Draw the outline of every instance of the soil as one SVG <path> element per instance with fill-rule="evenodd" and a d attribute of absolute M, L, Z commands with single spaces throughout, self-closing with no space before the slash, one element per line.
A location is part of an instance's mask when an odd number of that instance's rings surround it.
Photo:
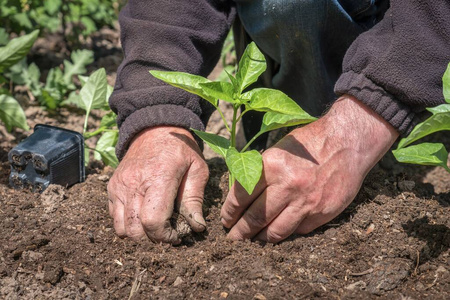
<path fill-rule="evenodd" d="M 41 194 L 12 189 L 8 183 L 10 168 L 6 155 L 18 142 L 31 133 L 16 130 L 9 134 L 0 124 L 0 295 L 0 299 L 259 299 L 450 299 L 450 174 L 441 168 L 420 167 L 396 164 L 389 154 L 370 172 L 354 202 L 337 218 L 306 236 L 296 236 L 276 245 L 249 241 L 235 242 L 226 239 L 226 230 L 220 225 L 219 212 L 227 192 L 227 172 L 223 161 L 206 151 L 211 174 L 205 197 L 205 209 L 208 228 L 205 233 L 185 236 L 182 246 L 155 244 L 147 240 L 138 243 L 115 236 L 112 220 L 108 213 L 107 184 L 114 170 L 92 160 L 87 169 L 87 181 L 68 188 L 53 185 Z M 84 117 L 76 111 L 62 109 L 56 114 L 51 114 L 29 103 L 26 113 L 31 127 L 39 122 L 81 131 Z M 220 132 L 221 128 L 213 118 L 210 125 L 212 131 Z M 450 148 L 450 136 L 437 136 Z M 89 123 L 93 128 L 100 118 L 94 114 Z M 105 58 L 108 64 L 119 59 Z M 113 67 L 108 74 L 114 79 Z"/>

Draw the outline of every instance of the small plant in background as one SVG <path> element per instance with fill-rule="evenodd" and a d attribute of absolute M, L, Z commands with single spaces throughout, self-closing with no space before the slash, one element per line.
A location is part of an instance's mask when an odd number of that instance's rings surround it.
<path fill-rule="evenodd" d="M 79 50 L 71 52 L 71 60 L 64 60 L 63 64 L 64 68 L 58 67 L 50 69 L 45 84 L 40 83 L 41 72 L 35 63 L 28 65 L 25 58 L 12 66 L 7 74 L 15 84 L 26 86 L 30 92 L 29 95 L 31 100 L 37 99 L 42 107 L 50 110 L 54 110 L 63 105 L 69 104 L 76 101 L 77 94 L 74 92 L 77 88 L 73 80 L 75 75 L 86 74 L 86 66 L 90 64 L 94 61 L 94 55 L 92 51 L 88 50 Z"/>
<path fill-rule="evenodd" d="M 7 130 L 11 131 L 14 126 L 25 130 L 29 130 L 26 120 L 26 117 L 22 108 L 15 98 L 13 98 L 10 90 L 5 85 L 9 83 L 7 71 L 26 56 L 37 38 L 40 31 L 36 30 L 31 33 L 14 39 L 8 42 L 5 47 L 0 47 L 0 119 L 5 125 Z"/>
<path fill-rule="evenodd" d="M 222 67 L 223 68 L 221 72 L 217 77 L 217 81 L 227 81 L 228 77 L 228 73 L 234 75 L 236 71 L 236 53 L 234 41 L 234 37 L 233 30 L 230 30 L 225 40 L 224 44 L 222 48 L 220 59 Z"/>
<path fill-rule="evenodd" d="M 92 73 L 89 77 L 79 76 L 82 86 L 78 96 L 73 98 L 72 103 L 86 112 L 83 130 L 83 135 L 86 140 L 98 135 L 101 135 L 94 149 L 85 144 L 85 160 L 86 166 L 89 162 L 89 151 L 94 151 L 94 158 L 98 160 L 102 160 L 105 164 L 114 167 L 118 166 L 118 160 L 115 154 L 115 146 L 118 140 L 118 132 L 115 113 L 111 111 L 108 104 L 108 100 L 113 90 L 112 86 L 108 85 L 106 75 L 105 69 L 102 68 Z M 101 109 L 108 112 L 102 118 L 99 128 L 93 131 L 88 132 L 88 119 L 90 114 L 93 109 Z"/>
<path fill-rule="evenodd" d="M 447 103 L 431 108 L 426 109 L 433 114 L 423 122 L 418 124 L 409 135 L 408 137 L 402 139 L 399 143 L 397 149 L 393 151 L 394 156 L 399 162 L 423 165 L 440 166 L 450 172 L 450 169 L 447 164 L 448 158 L 448 152 L 442 143 L 423 143 L 407 147 L 407 146 L 420 139 L 426 136 L 439 131 L 450 130 L 450 63 L 443 77 L 443 90 L 444 98 Z"/>
<path fill-rule="evenodd" d="M 252 142 L 262 134 L 279 128 L 309 123 L 317 119 L 308 114 L 291 99 L 281 91 L 264 88 L 256 88 L 246 92 L 246 89 L 256 81 L 266 68 L 266 60 L 255 44 L 251 43 L 246 49 L 239 63 L 236 77 L 228 74 L 229 82 L 219 81 L 212 81 L 203 77 L 182 72 L 160 71 L 153 70 L 149 72 L 157 78 L 171 85 L 185 90 L 201 97 L 210 103 L 218 110 L 227 129 L 231 133 L 231 138 L 227 139 L 221 136 L 196 130 L 192 130 L 210 146 L 213 151 L 224 157 L 230 173 L 229 183 L 230 187 L 236 179 L 250 195 L 253 191 L 262 174 L 263 167 L 261 154 L 255 150 L 247 151 Z M 252 110 L 265 112 L 260 131 L 247 143 L 241 151 L 236 150 L 236 124 L 244 114 Z M 231 103 L 233 107 L 233 117 L 230 125 L 226 119 L 218 104 L 219 99 Z"/>
<path fill-rule="evenodd" d="M 0 0 L 0 26 L 5 27 L 8 32 L 20 33 L 22 31 L 28 32 L 36 28 L 49 32 L 54 32 L 71 26 L 75 40 L 79 34 L 87 36 L 96 31 L 103 26 L 112 26 L 117 19 L 118 11 L 125 1 L 123 0 L 19 0 Z"/>

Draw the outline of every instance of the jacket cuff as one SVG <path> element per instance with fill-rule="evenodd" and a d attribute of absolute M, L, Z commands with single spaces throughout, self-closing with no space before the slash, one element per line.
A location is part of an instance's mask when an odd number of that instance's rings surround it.
<path fill-rule="evenodd" d="M 419 115 L 414 112 L 407 106 L 396 100 L 393 95 L 387 92 L 364 75 L 351 71 L 349 71 L 342 74 L 335 85 L 335 93 L 339 96 L 346 94 L 350 95 L 362 102 L 378 114 L 395 128 L 396 128 L 398 132 L 404 136 L 408 135 L 417 124 L 421 121 Z"/>
<path fill-rule="evenodd" d="M 197 114 L 184 107 L 176 105 L 156 105 L 143 108 L 136 111 L 127 117 L 121 125 L 119 129 L 119 139 L 116 148 L 116 154 L 119 160 L 121 161 L 127 151 L 132 140 L 138 133 L 147 128 L 158 126 L 172 126 L 181 127 L 190 130 L 190 128 L 198 130 L 203 130 L 206 128 Z M 195 138 L 199 144 L 200 148 L 203 148 L 203 142 L 194 134 Z"/>

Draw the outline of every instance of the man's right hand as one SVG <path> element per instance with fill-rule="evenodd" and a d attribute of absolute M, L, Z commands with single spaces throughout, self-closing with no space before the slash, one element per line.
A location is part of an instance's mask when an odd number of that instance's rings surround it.
<path fill-rule="evenodd" d="M 185 128 L 162 126 L 144 130 L 132 142 L 125 156 L 117 168 L 108 185 L 109 207 L 110 214 L 114 219 L 114 227 L 119 237 L 129 237 L 135 240 L 139 240 L 146 235 L 153 241 L 177 244 L 181 242 L 176 231 L 171 226 L 170 219 L 176 206 L 179 211 L 186 219 L 194 231 L 201 232 L 207 227 L 202 212 L 202 206 L 204 191 L 209 175 L 208 167 L 194 138 Z"/>

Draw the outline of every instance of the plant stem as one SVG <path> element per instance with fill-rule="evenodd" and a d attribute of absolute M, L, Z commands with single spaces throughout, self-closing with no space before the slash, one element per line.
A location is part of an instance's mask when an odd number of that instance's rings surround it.
<path fill-rule="evenodd" d="M 231 130 L 224 115 L 223 114 L 223 113 L 219 107 L 217 107 L 217 109 L 221 117 L 226 128 L 230 133 L 231 131 Z"/>
<path fill-rule="evenodd" d="M 92 137 L 102 133 L 103 132 L 116 132 L 119 130 L 115 129 L 108 129 L 104 127 L 103 127 L 91 132 L 87 132 L 83 135 L 85 139 L 88 139 Z"/>
<path fill-rule="evenodd" d="M 257 133 L 244 147 L 241 151 L 242 152 L 244 152 L 258 137 L 264 133 L 265 132 L 261 131 Z"/>
<path fill-rule="evenodd" d="M 233 118 L 232 122 L 231 137 L 231 147 L 236 147 L 236 133 L 237 117 L 237 113 L 239 109 L 239 107 L 238 106 L 234 106 L 233 109 Z"/>
<path fill-rule="evenodd" d="M 236 105 L 234 106 L 233 107 L 233 117 L 232 121 L 231 138 L 231 147 L 236 147 L 236 129 L 237 117 L 237 113 L 239 109 L 239 107 L 240 106 Z M 230 171 L 229 180 L 229 188 L 230 190 L 235 180 L 233 175 Z"/>
<path fill-rule="evenodd" d="M 248 109 L 245 109 L 239 116 L 236 121 L 237 122 L 239 122 L 245 113 L 249 111 Z"/>
<path fill-rule="evenodd" d="M 87 129 L 88 118 L 90 113 L 90 111 L 88 111 L 87 110 L 84 124 L 83 131 L 83 135 L 84 135 Z"/>

